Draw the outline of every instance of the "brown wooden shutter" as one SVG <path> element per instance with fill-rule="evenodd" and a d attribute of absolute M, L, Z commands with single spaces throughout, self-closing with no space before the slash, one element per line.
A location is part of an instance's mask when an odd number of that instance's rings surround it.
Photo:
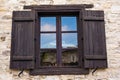
<path fill-rule="evenodd" d="M 12 33 L 11 48 L 10 66 L 11 69 L 33 69 L 34 67 L 34 26 L 35 28 L 34 24 L 35 20 L 34 22 L 35 18 L 33 17 L 35 16 L 33 12 L 31 11 L 15 11 L 13 12 L 12 27 Z"/>
<path fill-rule="evenodd" d="M 106 48 L 105 33 L 105 26 L 104 17 L 104 13 L 103 11 L 99 11 L 85 10 L 83 16 L 83 40 L 84 44 L 83 42 L 84 46 L 84 67 L 87 68 L 107 68 L 107 59 Z"/>

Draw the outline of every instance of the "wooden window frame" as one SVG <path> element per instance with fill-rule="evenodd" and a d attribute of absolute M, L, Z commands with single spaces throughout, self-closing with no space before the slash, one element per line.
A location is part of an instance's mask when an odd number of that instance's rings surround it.
<path fill-rule="evenodd" d="M 35 29 L 35 69 L 31 70 L 30 73 L 30 74 L 35 75 L 39 74 L 43 75 L 41 74 L 45 75 L 46 74 L 48 75 L 55 74 L 53 75 L 58 74 L 88 74 L 89 72 L 89 70 L 82 67 L 84 66 L 83 62 L 84 64 L 83 60 L 84 62 L 83 55 L 83 35 L 82 37 L 83 32 L 82 34 L 83 30 L 82 32 L 83 27 L 82 14 L 82 10 L 83 12 L 84 8 L 78 9 L 69 9 L 69 7 L 64 9 L 65 8 L 61 6 L 62 9 L 52 8 L 51 9 L 47 8 L 43 10 L 37 8 L 32 9 L 33 12 L 35 12 L 35 17 L 36 21 L 35 26 L 36 24 Z M 77 47 L 78 51 L 79 58 L 78 63 L 79 61 L 78 66 L 79 67 L 44 67 L 40 67 L 40 57 L 39 59 L 40 53 L 40 45 L 37 44 L 40 44 L 40 20 L 39 19 L 40 16 L 56 16 L 57 19 L 55 20 L 57 20 L 56 27 L 59 26 L 59 27 L 62 26 L 57 24 L 61 24 L 60 20 L 58 18 L 61 16 L 76 16 L 77 20 L 77 31 L 66 31 L 58 32 L 61 30 L 57 30 L 58 29 L 60 28 L 56 28 L 56 33 L 57 33 L 56 36 L 57 45 L 56 48 L 57 52 L 60 52 L 58 53 L 57 54 L 57 62 L 59 65 L 60 66 L 61 62 L 60 59 L 61 53 L 60 55 L 62 47 L 61 49 L 59 49 L 57 47 L 60 47 L 61 43 L 57 42 L 60 40 L 59 36 L 63 33 L 61 32 L 66 33 L 72 33 L 76 32 L 77 33 L 78 49 Z M 46 32 L 41 32 L 42 33 L 55 33 L 55 31 L 53 32 L 51 32 L 47 31 L 49 32 L 44 31 Z"/>

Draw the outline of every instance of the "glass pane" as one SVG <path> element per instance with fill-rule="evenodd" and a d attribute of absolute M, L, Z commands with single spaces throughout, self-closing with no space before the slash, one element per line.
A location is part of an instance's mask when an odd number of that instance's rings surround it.
<path fill-rule="evenodd" d="M 50 33 L 48 34 L 41 34 L 40 47 L 41 48 L 56 48 L 56 34 L 54 33 Z"/>
<path fill-rule="evenodd" d="M 77 33 L 62 33 L 62 48 L 77 48 L 78 44 L 77 43 Z"/>
<path fill-rule="evenodd" d="M 78 64 L 78 57 L 77 50 L 64 50 L 62 53 L 62 65 L 65 66 L 77 66 Z"/>
<path fill-rule="evenodd" d="M 56 17 L 41 17 L 41 31 L 56 31 Z"/>
<path fill-rule="evenodd" d="M 41 66 L 56 66 L 56 50 L 44 50 L 46 51 L 41 51 L 41 58 L 40 63 L 41 61 Z"/>
<path fill-rule="evenodd" d="M 61 17 L 62 23 L 62 31 L 76 31 L 77 29 L 77 22 L 76 17 Z"/>

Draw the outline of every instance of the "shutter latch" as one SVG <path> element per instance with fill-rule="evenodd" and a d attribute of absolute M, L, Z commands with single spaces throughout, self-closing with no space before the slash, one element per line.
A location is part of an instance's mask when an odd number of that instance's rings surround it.
<path fill-rule="evenodd" d="M 92 72 L 92 74 L 93 76 L 95 72 L 96 72 L 98 68 L 97 66 Z"/>
<path fill-rule="evenodd" d="M 24 70 L 23 68 L 20 73 L 19 72 L 18 76 L 19 78 L 21 74 L 22 74 Z"/>

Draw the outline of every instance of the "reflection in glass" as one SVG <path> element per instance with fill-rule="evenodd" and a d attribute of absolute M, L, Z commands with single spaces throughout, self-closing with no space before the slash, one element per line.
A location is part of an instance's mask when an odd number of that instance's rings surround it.
<path fill-rule="evenodd" d="M 76 17 L 61 17 L 62 23 L 61 21 L 62 25 L 62 31 L 76 31 L 77 29 L 77 22 Z"/>
<path fill-rule="evenodd" d="M 77 33 L 62 33 L 62 48 L 77 48 L 78 44 L 77 43 Z"/>
<path fill-rule="evenodd" d="M 65 66 L 77 66 L 78 64 L 78 57 L 77 50 L 64 50 L 62 53 L 62 65 Z"/>
<path fill-rule="evenodd" d="M 51 33 L 47 34 L 41 34 L 41 37 L 40 40 L 41 38 L 40 43 L 40 48 L 56 48 L 56 34 L 54 33 Z"/>
<path fill-rule="evenodd" d="M 41 56 L 41 61 L 40 59 L 41 63 L 41 66 L 56 66 L 56 50 L 44 50 L 46 51 L 41 51 L 40 55 L 41 54 L 40 58 Z"/>
<path fill-rule="evenodd" d="M 41 22 L 40 20 L 41 24 L 41 31 L 56 31 L 56 17 L 41 17 Z"/>

